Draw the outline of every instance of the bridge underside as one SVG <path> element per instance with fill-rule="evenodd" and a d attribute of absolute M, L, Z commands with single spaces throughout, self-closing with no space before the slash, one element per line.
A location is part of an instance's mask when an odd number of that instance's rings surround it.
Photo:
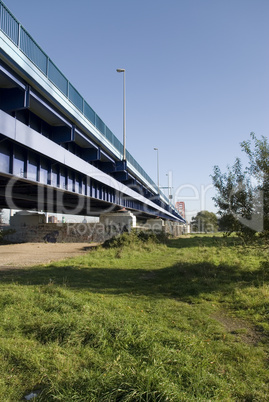
<path fill-rule="evenodd" d="M 28 126 L 17 120 L 8 114 L 0 110 L 0 208 L 39 210 L 56 213 L 91 216 L 99 216 L 105 212 L 115 211 L 124 208 L 132 210 L 139 218 L 157 216 L 167 219 L 175 220 L 166 210 L 156 205 L 154 197 L 148 199 L 132 184 L 127 185 L 122 183 L 95 167 L 46 138 Z"/>
<path fill-rule="evenodd" d="M 12 177 L 8 175 L 0 175 L 0 208 L 10 208 L 15 209 L 44 211 L 45 212 L 67 214 L 77 214 L 87 216 L 99 216 L 103 213 L 108 212 L 117 211 L 123 207 L 104 200 L 86 196 L 72 192 L 59 189 L 43 185 L 39 183 L 34 183 L 27 180 Z M 145 209 L 144 211 L 139 211 L 133 210 L 136 216 L 141 218 L 145 218 L 155 216 L 154 211 L 150 211 Z M 124 204 L 129 199 L 122 197 L 120 201 Z M 133 208 L 127 208 L 131 210 Z"/>
<path fill-rule="evenodd" d="M 1 169 L 0 178 L 0 208 L 37 210 L 55 213 L 90 216 L 100 216 L 102 213 L 116 211 L 124 207 L 132 211 L 138 218 L 160 216 L 167 220 L 165 211 L 156 211 L 153 202 L 146 199 L 135 191 L 119 183 L 114 178 L 111 183 L 107 180 L 108 176 L 94 168 L 95 178 L 89 176 L 69 165 L 64 165 L 29 149 L 11 140 L 4 135 L 0 135 L 0 165 Z M 137 199 L 133 198 L 135 193 Z"/>

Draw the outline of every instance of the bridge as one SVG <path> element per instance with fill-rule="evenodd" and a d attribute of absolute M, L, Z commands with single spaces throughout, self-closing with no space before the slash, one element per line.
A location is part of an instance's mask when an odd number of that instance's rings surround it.
<path fill-rule="evenodd" d="M 73 214 L 88 216 L 99 216 L 105 212 L 125 209 L 130 211 L 140 219 L 160 217 L 165 220 L 186 223 L 183 218 L 130 153 L 126 150 L 126 159 L 123 158 L 123 145 L 64 75 L 7 8 L 4 3 L 0 0 L 0 208 L 40 210 L 54 213 Z"/>

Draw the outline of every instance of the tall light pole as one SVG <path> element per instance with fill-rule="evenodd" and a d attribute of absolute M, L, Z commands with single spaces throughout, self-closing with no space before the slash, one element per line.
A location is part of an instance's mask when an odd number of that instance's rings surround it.
<path fill-rule="evenodd" d="M 159 175 L 159 152 L 158 148 L 154 148 L 155 151 L 157 151 L 157 179 L 158 191 L 160 194 L 160 190 Z"/>
<path fill-rule="evenodd" d="M 172 171 L 169 171 L 169 173 L 165 175 L 168 177 L 168 194 L 169 204 L 173 204 L 173 197 L 172 192 L 173 188 L 172 183 Z"/>
<path fill-rule="evenodd" d="M 169 173 L 165 175 L 168 177 L 168 195 L 169 205 L 170 203 L 170 186 Z"/>
<path fill-rule="evenodd" d="M 116 71 L 120 73 L 123 73 L 123 159 L 125 162 L 126 158 L 126 117 L 125 115 L 126 113 L 125 108 L 126 110 L 125 103 L 126 105 L 125 96 L 125 69 L 117 69 Z"/>

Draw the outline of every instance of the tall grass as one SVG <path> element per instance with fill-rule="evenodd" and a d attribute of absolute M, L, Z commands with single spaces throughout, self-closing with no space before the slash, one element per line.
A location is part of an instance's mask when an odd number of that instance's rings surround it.
<path fill-rule="evenodd" d="M 208 237 L 183 238 L 169 241 L 165 244 L 158 239 L 125 235 L 105 247 L 100 247 L 82 256 L 49 265 L 1 272 L 0 307 L 0 392 L 2 401 L 18 401 L 31 392 L 36 392 L 39 401 L 262 401 L 269 400 L 268 348 L 269 280 L 268 250 L 262 247 L 243 247 L 236 238 L 229 239 Z"/>

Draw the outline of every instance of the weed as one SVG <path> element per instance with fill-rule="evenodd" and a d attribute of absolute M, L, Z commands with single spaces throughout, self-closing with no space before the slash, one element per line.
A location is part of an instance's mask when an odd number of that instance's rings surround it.
<path fill-rule="evenodd" d="M 108 248 L 114 247 L 112 248 L 125 247 L 134 247 L 149 244 L 149 243 L 154 244 L 167 244 L 168 240 L 168 235 L 163 232 L 156 233 L 152 231 L 140 231 L 132 230 L 130 233 L 126 232 L 122 234 L 112 238 L 104 242 L 103 247 Z"/>
<path fill-rule="evenodd" d="M 5 244 L 9 242 L 6 240 L 6 236 L 7 237 L 10 235 L 14 234 L 16 231 L 13 229 L 9 229 L 1 230 L 0 228 L 0 244 Z"/>

